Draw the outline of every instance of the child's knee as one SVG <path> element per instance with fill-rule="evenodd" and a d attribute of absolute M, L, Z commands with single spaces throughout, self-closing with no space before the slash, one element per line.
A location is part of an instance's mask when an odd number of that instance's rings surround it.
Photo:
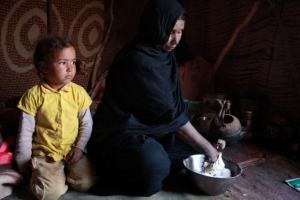
<path fill-rule="evenodd" d="M 77 179 L 73 179 L 72 177 L 68 176 L 67 179 L 68 182 L 70 187 L 71 188 L 80 192 L 85 192 L 87 191 L 97 182 L 98 178 L 99 177 L 93 176 L 83 176 Z"/>
<path fill-rule="evenodd" d="M 85 192 L 89 190 L 98 180 L 98 176 L 94 167 L 86 156 L 85 155 L 82 159 L 75 164 L 67 167 L 69 171 L 67 174 L 67 181 L 70 187 L 71 188 L 78 191 L 83 192 Z"/>
<path fill-rule="evenodd" d="M 68 187 L 67 185 L 58 185 L 55 187 L 50 187 L 42 181 L 38 179 L 31 181 L 31 190 L 33 194 L 38 198 L 36 199 L 49 200 L 57 199 L 67 191 Z"/>
<path fill-rule="evenodd" d="M 63 194 L 67 191 L 68 187 L 65 182 L 66 182 L 66 180 L 64 170 L 64 166 L 62 162 L 47 162 L 45 157 L 35 157 L 33 158 L 32 159 L 32 173 L 30 183 L 31 189 L 34 195 L 39 199 L 47 200 L 48 199 L 57 199 Z"/>

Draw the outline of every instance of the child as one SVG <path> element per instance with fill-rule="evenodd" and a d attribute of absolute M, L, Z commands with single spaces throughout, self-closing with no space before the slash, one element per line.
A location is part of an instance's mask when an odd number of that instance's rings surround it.
<path fill-rule="evenodd" d="M 41 82 L 27 91 L 22 97 L 19 102 L 18 107 L 22 111 L 20 120 L 19 131 L 16 144 L 15 159 L 19 170 L 25 177 L 31 167 L 30 189 L 38 199 L 57 199 L 67 191 L 68 187 L 78 191 L 85 192 L 98 180 L 94 169 L 84 152 L 92 130 L 93 123 L 89 107 L 92 101 L 85 89 L 75 83 L 71 82 L 77 72 L 83 72 L 86 63 L 76 60 L 76 54 L 75 49 L 72 43 L 68 38 L 56 36 L 49 36 L 38 42 L 34 55 L 34 64 L 41 79 Z"/>

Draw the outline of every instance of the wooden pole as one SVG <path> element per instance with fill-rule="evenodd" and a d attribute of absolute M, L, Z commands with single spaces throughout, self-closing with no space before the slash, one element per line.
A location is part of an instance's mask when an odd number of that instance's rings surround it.
<path fill-rule="evenodd" d="M 110 23 L 107 31 L 105 35 L 104 40 L 97 55 L 96 59 L 94 63 L 94 67 L 92 71 L 92 73 L 91 88 L 93 88 L 95 86 L 96 82 L 96 77 L 98 69 L 98 68 L 100 64 L 102 53 L 104 49 L 106 43 L 108 39 L 108 37 L 110 33 L 112 25 L 114 20 L 113 9 L 114 0 L 112 0 L 110 6 Z"/>
<path fill-rule="evenodd" d="M 232 35 L 230 39 L 225 47 L 220 54 L 214 66 L 213 67 L 213 72 L 217 72 L 216 71 L 220 65 L 228 51 L 229 51 L 235 41 L 237 37 L 237 36 L 242 29 L 246 26 L 257 10 L 260 3 L 260 1 L 256 1 L 258 2 L 255 2 L 252 8 L 244 20 L 241 24 L 237 26 Z"/>
<path fill-rule="evenodd" d="M 52 33 L 52 0 L 47 0 L 47 31 L 48 35 L 51 35 Z"/>

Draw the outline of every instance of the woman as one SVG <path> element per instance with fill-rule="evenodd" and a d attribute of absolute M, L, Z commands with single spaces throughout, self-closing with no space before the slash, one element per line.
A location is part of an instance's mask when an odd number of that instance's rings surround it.
<path fill-rule="evenodd" d="M 94 124 L 92 136 L 88 145 L 90 155 L 99 173 L 101 178 L 132 195 L 149 196 L 162 189 L 163 181 L 169 174 L 177 172 L 183 168 L 182 160 L 190 155 L 202 152 L 213 162 L 217 160 L 218 153 L 212 145 L 196 131 L 189 121 L 182 95 L 177 65 L 173 50 L 180 41 L 186 20 L 186 12 L 176 0 L 150 0 L 141 16 L 140 29 L 135 39 L 118 53 L 109 70 L 106 80 L 106 87 L 102 101 L 99 105 L 94 116 Z"/>

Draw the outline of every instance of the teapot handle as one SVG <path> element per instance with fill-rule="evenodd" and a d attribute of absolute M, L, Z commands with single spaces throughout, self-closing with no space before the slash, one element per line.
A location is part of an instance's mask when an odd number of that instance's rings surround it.
<path fill-rule="evenodd" d="M 220 123 L 221 127 L 226 128 L 226 126 L 224 122 L 224 116 L 227 110 L 227 105 L 226 107 L 227 100 L 223 100 L 223 103 L 222 100 L 217 100 L 221 107 L 221 108 L 218 115 L 218 119 Z"/>

